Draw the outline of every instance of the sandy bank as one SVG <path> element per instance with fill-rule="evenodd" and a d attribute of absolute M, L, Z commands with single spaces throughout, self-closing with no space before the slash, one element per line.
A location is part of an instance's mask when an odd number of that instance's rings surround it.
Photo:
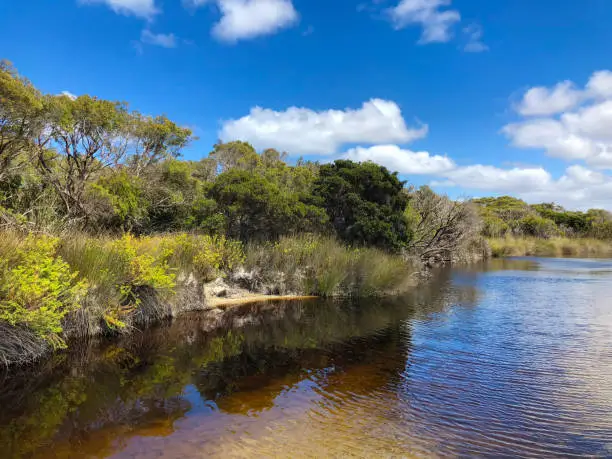
<path fill-rule="evenodd" d="M 252 303 L 272 301 L 284 301 L 297 300 L 314 299 L 318 297 L 314 296 L 286 295 L 271 295 L 251 294 L 247 294 L 243 296 L 235 298 L 230 298 L 216 297 L 207 299 L 207 305 L 213 307 L 221 309 L 226 309 L 235 306 Z"/>

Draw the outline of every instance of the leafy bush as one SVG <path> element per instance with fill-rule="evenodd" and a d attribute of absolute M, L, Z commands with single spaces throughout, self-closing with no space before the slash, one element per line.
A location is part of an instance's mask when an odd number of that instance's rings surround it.
<path fill-rule="evenodd" d="M 140 300 L 137 295 L 137 288 L 146 286 L 154 289 L 160 294 L 172 293 L 175 286 L 175 274 L 171 272 L 166 259 L 170 255 L 168 252 L 155 256 L 155 252 L 142 250 L 150 242 L 146 237 L 140 240 L 127 233 L 123 238 L 111 243 L 111 249 L 117 253 L 119 258 L 125 265 L 124 277 L 119 287 L 124 303 L 136 305 L 140 304 Z"/>
<path fill-rule="evenodd" d="M 181 234 L 163 238 L 161 245 L 168 255 L 170 264 L 185 274 L 197 274 L 198 280 L 207 282 L 230 272 L 244 262 L 244 254 L 241 242 L 228 239 L 224 236 L 194 235 Z"/>
<path fill-rule="evenodd" d="M 313 192 L 314 196 L 325 209 L 338 237 L 348 244 L 374 246 L 389 250 L 403 248 L 409 240 L 410 236 L 404 212 L 408 203 L 408 197 L 404 190 L 404 182 L 400 181 L 396 173 L 392 173 L 385 168 L 372 162 L 357 163 L 347 160 L 338 160 L 333 163 L 321 166 L 319 176 L 315 182 Z"/>
<path fill-rule="evenodd" d="M 519 226 L 522 235 L 544 238 L 548 238 L 558 234 L 558 230 L 555 224 L 552 220 L 535 215 L 529 215 L 519 220 Z"/>
<path fill-rule="evenodd" d="M 11 259 L 2 259 L 0 287 L 0 320 L 5 321 L 14 326 L 20 325 L 28 328 L 55 348 L 65 347 L 65 343 L 60 336 L 63 330 L 62 319 L 69 313 L 79 308 L 80 302 L 87 290 L 87 284 L 83 281 L 77 281 L 77 273 L 72 272 L 68 264 L 56 255 L 59 239 L 50 237 L 30 235 L 16 251 Z"/>

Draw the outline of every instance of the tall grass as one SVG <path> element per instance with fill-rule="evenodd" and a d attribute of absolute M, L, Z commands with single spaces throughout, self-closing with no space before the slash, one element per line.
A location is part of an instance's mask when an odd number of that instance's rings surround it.
<path fill-rule="evenodd" d="M 398 255 L 391 255 L 376 249 L 356 249 L 345 247 L 333 238 L 310 235 L 301 235 L 282 238 L 275 244 L 253 245 L 247 247 L 245 265 L 248 272 L 255 273 L 251 277 L 253 284 L 251 288 L 274 294 L 303 294 L 323 296 L 349 296 L 353 295 L 368 296 L 394 294 L 409 288 L 412 273 L 417 270 Z"/>
<path fill-rule="evenodd" d="M 491 251 L 493 257 L 526 256 L 557 257 L 612 257 L 612 242 L 594 239 L 580 238 L 553 238 L 549 239 L 529 238 L 506 237 L 504 238 L 492 238 L 488 240 Z"/>
<path fill-rule="evenodd" d="M 127 234 L 123 238 L 95 237 L 79 234 L 61 238 L 53 238 L 9 232 L 0 232 L 0 287 L 9 279 L 20 288 L 0 288 L 0 324 L 13 332 L 0 335 L 0 361 L 24 361 L 23 353 L 30 349 L 41 350 L 63 343 L 65 337 L 82 337 L 105 333 L 127 332 L 188 309 L 183 303 L 191 301 L 204 305 L 206 284 L 220 276 L 228 283 L 257 293 L 332 296 L 379 296 L 400 293 L 412 286 L 412 274 L 419 269 L 397 255 L 391 255 L 376 249 L 347 247 L 332 238 L 309 235 L 282 238 L 279 242 L 248 246 L 245 251 L 241 243 L 223 237 L 183 234 L 171 234 L 137 238 Z M 20 273 L 26 273 L 32 280 L 16 280 Z M 44 241 L 44 258 L 35 252 Z M 47 310 L 54 311 L 54 316 L 45 316 Z"/>

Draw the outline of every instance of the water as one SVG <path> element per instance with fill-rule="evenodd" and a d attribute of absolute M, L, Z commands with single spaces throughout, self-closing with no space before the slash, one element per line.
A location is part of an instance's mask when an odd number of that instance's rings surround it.
<path fill-rule="evenodd" d="M 612 261 L 543 259 L 492 261 L 486 265 L 441 272 L 436 280 L 405 298 L 385 301 L 338 302 L 314 301 L 276 305 L 253 305 L 237 310 L 212 331 L 216 319 L 197 315 L 117 341 L 77 347 L 69 354 L 55 356 L 35 368 L 0 379 L 0 457 L 78 458 L 83 457 L 145 458 L 224 457 L 569 457 L 573 456 L 612 457 Z"/>

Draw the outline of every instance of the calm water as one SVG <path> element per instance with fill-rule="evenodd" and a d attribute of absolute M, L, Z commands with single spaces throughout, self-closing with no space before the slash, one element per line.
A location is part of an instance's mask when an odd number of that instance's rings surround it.
<path fill-rule="evenodd" d="M 42 363 L 38 368 L 0 379 L 0 457 L 109 457 L 124 458 L 247 457 L 568 457 L 575 456 L 612 457 L 612 261 L 523 259 L 492 262 L 483 266 L 442 272 L 435 281 L 407 297 L 390 301 L 347 303 L 318 301 L 245 307 L 221 322 L 213 317 L 191 316 L 165 327 L 147 331 L 118 342 L 85 346 Z"/>

